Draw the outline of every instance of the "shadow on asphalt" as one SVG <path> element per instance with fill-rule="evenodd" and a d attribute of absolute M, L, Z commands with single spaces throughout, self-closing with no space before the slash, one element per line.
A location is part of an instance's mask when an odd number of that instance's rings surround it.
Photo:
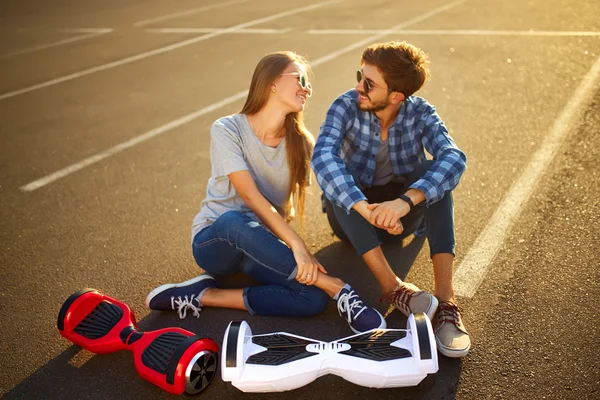
<path fill-rule="evenodd" d="M 3 399 L 62 399 L 66 398 L 79 399 L 166 399 L 175 397 L 138 377 L 131 353 L 124 351 L 106 355 L 95 355 L 73 345 L 53 359 L 7 393 Z M 277 399 L 301 398 L 306 399 L 321 399 L 327 397 L 350 399 L 374 398 L 407 399 L 453 399 L 457 390 L 461 373 L 461 361 L 440 356 L 440 371 L 416 387 L 388 389 L 371 389 L 351 384 L 336 376 L 327 375 L 302 388 L 290 392 L 263 394 L 245 394 L 221 380 L 220 373 L 204 392 L 194 397 L 200 398 L 223 399 L 239 398 L 250 399 L 260 398 Z M 214 340 L 221 345 L 225 330 L 230 320 L 243 319 L 247 321 L 255 334 L 283 331 L 311 338 L 330 341 L 351 335 L 346 322 L 339 317 L 335 305 L 332 301 L 324 313 L 307 319 L 251 316 L 242 311 L 205 308 L 198 319 L 191 317 L 181 321 L 175 313 L 153 312 L 137 323 L 141 331 L 154 330 L 166 327 L 178 326 Z M 338 241 L 319 251 L 316 256 L 330 274 L 348 282 L 360 293 L 364 300 L 385 312 L 387 308 L 380 303 L 378 285 L 366 266 L 350 245 Z M 386 256 L 400 277 L 404 279 L 423 245 L 424 238 L 415 239 L 403 249 L 400 244 L 384 246 Z M 254 283 L 247 276 L 237 275 L 220 282 L 223 287 L 240 287 Z M 389 328 L 405 328 L 407 319 L 396 310 L 387 317 Z"/>

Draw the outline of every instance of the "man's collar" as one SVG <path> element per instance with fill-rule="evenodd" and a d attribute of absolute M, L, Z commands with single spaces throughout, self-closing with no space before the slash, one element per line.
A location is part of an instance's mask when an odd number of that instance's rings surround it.
<path fill-rule="evenodd" d="M 403 100 L 401 106 L 392 126 L 397 125 L 397 126 L 401 126 L 401 124 L 404 118 L 405 112 L 406 114 L 406 109 L 409 105 L 409 102 L 411 105 L 413 101 L 412 96 L 409 96 L 409 97 Z"/>

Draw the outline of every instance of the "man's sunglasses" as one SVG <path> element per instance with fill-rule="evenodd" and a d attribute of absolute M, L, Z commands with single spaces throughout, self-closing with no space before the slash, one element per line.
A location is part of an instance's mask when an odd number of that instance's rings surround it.
<path fill-rule="evenodd" d="M 301 88 L 307 91 L 308 91 L 307 97 L 311 97 L 312 93 L 312 86 L 308 80 L 308 78 L 306 74 L 299 72 L 292 72 L 288 73 L 281 74 L 282 76 L 293 75 L 298 76 L 298 81 Z"/>
<path fill-rule="evenodd" d="M 371 83 L 370 83 L 368 79 L 363 76 L 362 69 L 361 71 L 360 69 L 356 71 L 356 78 L 358 83 L 360 83 L 364 78 L 364 90 L 365 94 L 367 94 L 373 89 L 377 88 L 377 86 Z M 388 93 L 394 92 L 392 91 L 394 90 L 387 88 L 387 89 Z"/>

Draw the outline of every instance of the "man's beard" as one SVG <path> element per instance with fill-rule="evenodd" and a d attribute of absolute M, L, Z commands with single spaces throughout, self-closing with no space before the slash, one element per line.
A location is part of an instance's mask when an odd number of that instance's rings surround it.
<path fill-rule="evenodd" d="M 387 97 L 384 99 L 380 101 L 376 102 L 372 102 L 370 98 L 367 96 L 371 105 L 367 106 L 363 104 L 359 103 L 358 105 L 359 109 L 363 111 L 378 112 L 386 108 L 390 103 L 389 99 Z M 364 95 L 364 92 L 360 94 Z"/>

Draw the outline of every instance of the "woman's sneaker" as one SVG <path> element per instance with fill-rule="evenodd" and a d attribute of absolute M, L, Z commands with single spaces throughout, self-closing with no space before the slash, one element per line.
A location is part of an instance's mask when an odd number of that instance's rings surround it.
<path fill-rule="evenodd" d="M 471 345 L 471 341 L 462 321 L 460 308 L 457 305 L 449 301 L 442 301 L 439 306 L 434 323 L 434 330 L 438 351 L 446 356 L 455 358 L 459 357 L 463 357 L 467 355 Z"/>
<path fill-rule="evenodd" d="M 158 311 L 175 310 L 177 311 L 181 319 L 185 319 L 188 309 L 192 310 L 195 317 L 199 317 L 199 312 L 202 306 L 201 299 L 203 293 L 207 288 L 216 288 L 216 282 L 214 278 L 208 274 L 204 274 L 190 280 L 176 284 L 166 284 L 159 287 L 150 292 L 147 297 L 145 303 L 149 309 Z"/>
<path fill-rule="evenodd" d="M 337 305 L 339 314 L 345 318 L 353 332 L 358 334 L 364 332 L 374 329 L 385 329 L 387 325 L 385 320 L 379 312 L 373 308 L 365 305 L 358 295 L 349 285 L 345 285 L 338 294 Z"/>
<path fill-rule="evenodd" d="M 412 313 L 425 313 L 432 321 L 438 306 L 438 301 L 436 297 L 429 293 L 420 289 L 414 285 L 409 283 L 403 282 L 393 291 L 383 296 L 382 299 L 385 299 L 392 304 L 407 317 Z"/>

